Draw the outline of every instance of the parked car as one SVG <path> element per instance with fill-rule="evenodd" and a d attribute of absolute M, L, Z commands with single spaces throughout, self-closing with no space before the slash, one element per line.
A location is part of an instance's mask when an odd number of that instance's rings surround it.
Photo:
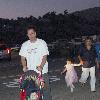
<path fill-rule="evenodd" d="M 12 52 L 13 51 L 18 51 L 18 53 L 21 47 L 21 45 L 17 44 L 11 47 Z"/>
<path fill-rule="evenodd" d="M 10 61 L 11 59 L 11 48 L 7 47 L 7 45 L 5 44 L 0 44 L 0 59 L 6 59 Z"/>

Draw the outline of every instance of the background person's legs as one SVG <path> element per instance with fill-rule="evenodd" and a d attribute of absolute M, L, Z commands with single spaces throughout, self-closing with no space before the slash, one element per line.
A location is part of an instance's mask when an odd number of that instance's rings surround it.
<path fill-rule="evenodd" d="M 90 68 L 82 68 L 82 72 L 81 77 L 79 80 L 79 82 L 84 83 L 86 83 L 87 79 L 89 76 Z"/>
<path fill-rule="evenodd" d="M 96 66 L 90 68 L 90 74 L 91 80 L 90 81 L 91 91 L 95 91 L 95 86 L 96 80 L 95 71 L 95 67 Z"/>
<path fill-rule="evenodd" d="M 42 100 L 52 100 L 50 88 L 49 81 L 49 77 L 47 73 L 45 74 L 43 74 L 43 76 L 45 83 L 43 91 L 44 97 L 44 99 Z"/>

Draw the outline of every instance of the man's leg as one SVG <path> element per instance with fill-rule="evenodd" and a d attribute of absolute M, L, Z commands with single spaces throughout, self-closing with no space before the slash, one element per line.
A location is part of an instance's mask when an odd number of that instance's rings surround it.
<path fill-rule="evenodd" d="M 79 81 L 79 82 L 84 83 L 86 83 L 87 79 L 89 75 L 90 68 L 83 68 L 82 66 L 82 72 L 81 77 Z"/>
<path fill-rule="evenodd" d="M 45 85 L 43 91 L 44 95 L 44 99 L 42 100 L 52 100 L 50 88 L 49 81 L 49 77 L 47 73 L 45 74 L 43 74 L 44 82 L 45 80 Z"/>
<path fill-rule="evenodd" d="M 90 83 L 91 87 L 91 91 L 95 91 L 95 86 L 96 80 L 95 71 L 95 67 L 96 66 L 90 68 L 90 74 L 91 78 Z"/>

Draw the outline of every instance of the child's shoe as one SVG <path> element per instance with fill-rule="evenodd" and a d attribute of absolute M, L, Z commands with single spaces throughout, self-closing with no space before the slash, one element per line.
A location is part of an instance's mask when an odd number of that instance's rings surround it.
<path fill-rule="evenodd" d="M 73 87 L 71 87 L 71 93 L 73 93 Z"/>
<path fill-rule="evenodd" d="M 73 84 L 71 87 L 71 93 L 73 93 L 73 89 L 75 88 Z"/>

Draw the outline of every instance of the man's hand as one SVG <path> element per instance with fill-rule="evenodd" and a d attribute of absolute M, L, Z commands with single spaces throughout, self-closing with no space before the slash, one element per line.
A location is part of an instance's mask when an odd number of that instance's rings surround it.
<path fill-rule="evenodd" d="M 40 65 L 36 66 L 36 67 L 38 71 L 42 71 L 43 67 L 45 64 L 47 60 L 47 55 L 44 55 L 42 59 L 42 61 Z"/>
<path fill-rule="evenodd" d="M 95 62 L 96 60 L 96 65 L 99 70 L 99 62 L 97 58 L 96 58 Z"/>
<path fill-rule="evenodd" d="M 27 67 L 23 67 L 23 71 L 25 72 L 29 69 Z"/>
<path fill-rule="evenodd" d="M 81 60 L 80 63 L 82 66 L 84 62 Z"/>
<path fill-rule="evenodd" d="M 27 65 L 26 58 L 22 56 L 21 57 L 21 62 L 23 67 L 23 71 L 26 72 L 28 70 Z"/>
<path fill-rule="evenodd" d="M 36 66 L 37 70 L 41 72 L 43 68 L 42 66 L 37 66 L 37 68 Z"/>

